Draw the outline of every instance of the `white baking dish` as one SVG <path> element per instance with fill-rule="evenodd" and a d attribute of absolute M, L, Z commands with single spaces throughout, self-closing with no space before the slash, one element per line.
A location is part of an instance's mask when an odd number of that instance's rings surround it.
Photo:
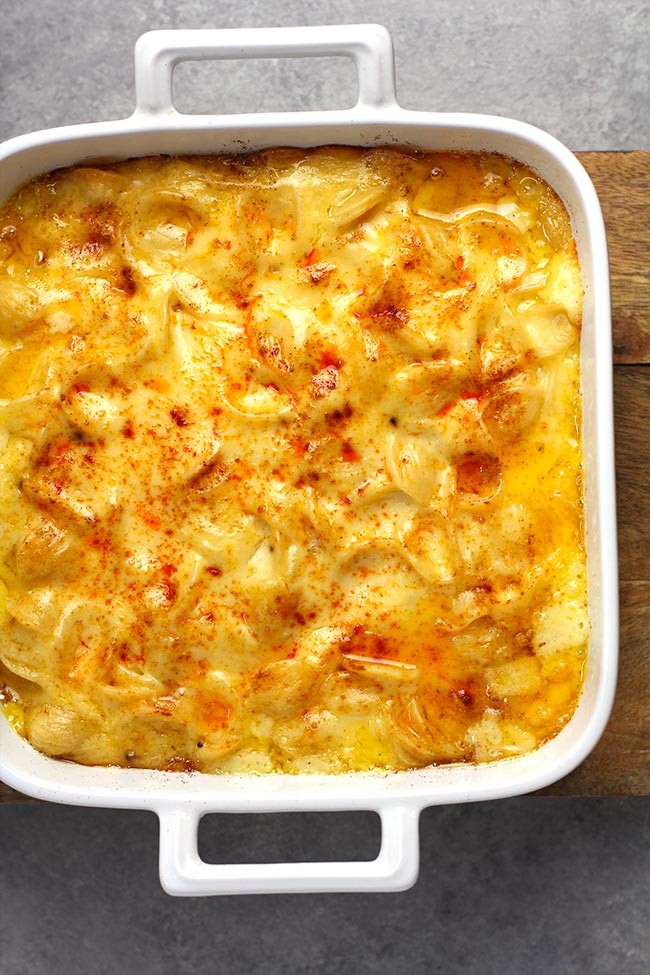
<path fill-rule="evenodd" d="M 546 133 L 517 121 L 489 116 L 408 112 L 396 106 L 392 43 L 385 29 L 371 25 L 312 28 L 151 32 L 141 37 L 136 46 L 136 110 L 129 119 L 53 129 L 15 138 L 0 146 L 0 199 L 36 174 L 81 161 L 115 159 L 146 154 L 238 151 L 277 145 L 314 146 L 325 144 L 371 145 L 393 143 L 431 149 L 491 150 L 511 156 L 535 168 L 558 192 L 568 208 L 578 248 L 585 290 L 582 350 L 587 547 L 592 631 L 585 685 L 577 711 L 558 736 L 528 755 L 481 766 L 449 766 L 386 774 L 358 773 L 327 777 L 275 775 L 256 777 L 191 775 L 128 769 L 83 767 L 45 757 L 20 738 L 0 718 L 0 776 L 11 786 L 31 796 L 65 803 L 150 809 L 160 816 L 160 876 L 166 890 L 174 894 L 399 890 L 416 882 L 419 855 L 418 818 L 423 807 L 436 804 L 492 799 L 525 793 L 546 786 L 573 770 L 595 745 L 608 719 L 616 682 L 618 628 L 609 285 L 606 239 L 598 198 L 586 173 L 571 152 Z M 358 74 L 359 100 L 352 110 L 245 116 L 186 116 L 173 110 L 172 71 L 182 60 L 325 56 L 352 57 Z M 244 865 L 208 865 L 197 856 L 197 828 L 202 815 L 212 812 L 248 812 L 376 809 L 382 822 L 382 847 L 375 861 Z"/>

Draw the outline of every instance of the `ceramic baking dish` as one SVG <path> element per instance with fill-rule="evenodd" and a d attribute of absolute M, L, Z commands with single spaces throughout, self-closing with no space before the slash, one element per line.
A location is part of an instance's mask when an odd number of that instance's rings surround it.
<path fill-rule="evenodd" d="M 10 786 L 35 797 L 64 803 L 154 810 L 160 818 L 160 877 L 165 890 L 178 896 L 233 893 L 400 890 L 416 881 L 419 857 L 418 817 L 429 805 L 493 799 L 525 793 L 548 785 L 574 769 L 595 745 L 608 719 L 616 682 L 618 631 L 609 280 L 605 233 L 598 199 L 587 174 L 570 151 L 546 133 L 518 121 L 481 115 L 421 113 L 402 110 L 396 103 L 392 43 L 386 30 L 373 24 L 307 28 L 236 30 L 158 31 L 141 36 L 136 47 L 136 110 L 128 119 L 54 129 L 14 138 L 0 147 L 0 200 L 33 175 L 71 164 L 152 154 L 210 153 L 286 145 L 309 147 L 325 144 L 376 145 L 393 143 L 427 149 L 487 150 L 509 155 L 535 168 L 555 189 L 567 205 L 577 243 L 585 290 L 582 360 L 584 423 L 584 469 L 589 600 L 592 629 L 584 690 L 574 716 L 557 737 L 527 755 L 484 765 L 433 767 L 407 772 L 324 775 L 211 776 L 129 769 L 84 767 L 43 756 L 15 734 L 0 716 L 0 775 Z M 188 116 L 174 111 L 172 77 L 174 66 L 185 60 L 344 56 L 354 61 L 358 79 L 358 102 L 349 110 L 283 114 Z M 199 859 L 196 834 L 202 815 L 212 812 L 328 811 L 374 809 L 381 818 L 382 840 L 378 858 L 369 862 L 348 862 L 210 865 Z"/>

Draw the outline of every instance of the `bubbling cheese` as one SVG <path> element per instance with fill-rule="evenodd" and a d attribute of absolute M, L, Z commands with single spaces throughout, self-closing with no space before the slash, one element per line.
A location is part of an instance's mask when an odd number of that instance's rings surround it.
<path fill-rule="evenodd" d="M 35 179 L 0 207 L 0 687 L 10 723 L 43 753 L 81 763 L 214 772 L 333 772 L 491 761 L 529 751 L 556 734 L 571 717 L 580 693 L 588 638 L 581 476 L 580 340 L 582 285 L 567 213 L 553 190 L 533 170 L 500 155 L 327 147 L 316 150 L 276 149 L 240 157 L 145 158 L 112 165 L 66 169 Z"/>

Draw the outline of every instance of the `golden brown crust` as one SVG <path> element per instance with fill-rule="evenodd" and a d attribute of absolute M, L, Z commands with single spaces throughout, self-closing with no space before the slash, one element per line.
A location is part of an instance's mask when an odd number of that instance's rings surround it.
<path fill-rule="evenodd" d="M 498 155 L 325 148 L 317 150 L 276 149 L 244 157 L 148 158 L 105 167 L 62 170 L 33 181 L 0 208 L 0 431 L 5 447 L 0 474 L 3 611 L 0 664 L 14 718 L 37 748 L 79 762 L 214 771 L 341 770 L 492 759 L 529 750 L 559 730 L 576 706 L 587 642 L 585 563 L 581 541 L 579 351 L 582 291 L 567 214 L 553 191 L 530 170 Z"/>

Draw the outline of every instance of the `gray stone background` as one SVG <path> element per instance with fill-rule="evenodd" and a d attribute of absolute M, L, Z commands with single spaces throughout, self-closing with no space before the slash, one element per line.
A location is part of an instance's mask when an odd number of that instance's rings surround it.
<path fill-rule="evenodd" d="M 229 973 L 245 975 L 407 973 L 534 975 L 646 975 L 650 967 L 650 799 L 574 799 L 522 798 L 499 802 L 426 811 L 421 822 L 422 868 L 420 881 L 411 892 L 393 895 L 343 895 L 175 900 L 162 893 L 157 882 L 157 830 L 154 816 L 142 813 L 76 809 L 46 805 L 0 807 L 0 975 L 80 975 Z M 545 0 L 355 0 L 318 3 L 313 0 L 189 1 L 103 0 L 0 0 L 0 139 L 47 126 L 130 114 L 133 103 L 132 47 L 139 33 L 154 27 L 211 27 L 378 22 L 390 28 L 395 42 L 399 99 L 407 108 L 491 112 L 533 121 L 577 150 L 650 148 L 650 7 L 646 0 Z M 177 105 L 184 110 L 220 111 L 343 106 L 352 102 L 354 86 L 349 64 L 330 61 L 188 66 L 178 72 Z M 202 843 L 207 857 L 243 859 L 373 856 L 378 830 L 372 815 L 212 818 L 204 824 Z"/>

